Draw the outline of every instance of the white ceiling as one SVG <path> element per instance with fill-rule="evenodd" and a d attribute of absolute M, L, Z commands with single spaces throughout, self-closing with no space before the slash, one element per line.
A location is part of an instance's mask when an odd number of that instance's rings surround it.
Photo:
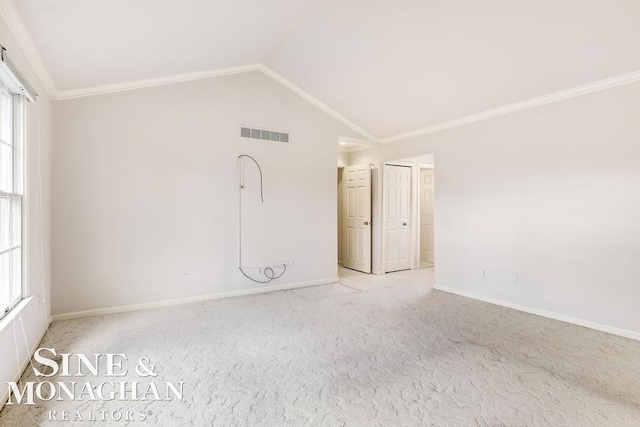
<path fill-rule="evenodd" d="M 140 79 L 158 77 L 259 63 L 302 17 L 312 4 L 311 0 L 87 0 L 12 0 L 38 50 L 58 90 L 67 90 Z"/>
<path fill-rule="evenodd" d="M 640 0 L 427 0 L 179 0 L 13 0 L 18 11 L 59 91 L 105 84 L 258 63 L 264 64 L 380 139 L 542 95 L 640 69 Z"/>

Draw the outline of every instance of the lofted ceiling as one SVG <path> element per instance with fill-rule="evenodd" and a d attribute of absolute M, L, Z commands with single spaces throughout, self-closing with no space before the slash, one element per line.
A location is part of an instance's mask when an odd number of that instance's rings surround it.
<path fill-rule="evenodd" d="M 67 90 L 141 79 L 238 66 L 260 62 L 302 18 L 312 4 L 312 0 L 279 0 L 275 1 L 251 0 L 12 0 L 26 28 L 34 42 L 58 90 Z"/>
<path fill-rule="evenodd" d="M 640 0 L 397 0 L 134 0 L 12 0 L 16 10 L 59 92 L 115 83 L 262 63 L 379 140 L 565 89 L 640 70 Z"/>

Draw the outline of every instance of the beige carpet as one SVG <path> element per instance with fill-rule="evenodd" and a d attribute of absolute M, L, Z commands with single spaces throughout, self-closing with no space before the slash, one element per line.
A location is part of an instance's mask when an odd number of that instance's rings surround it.
<path fill-rule="evenodd" d="M 169 308 L 53 323 L 42 344 L 66 352 L 101 353 L 126 353 L 130 360 L 149 356 L 161 381 L 185 381 L 185 401 L 153 402 L 42 402 L 27 411 L 25 406 L 6 407 L 0 414 L 0 426 L 58 425 L 204 426 L 208 425 L 319 426 L 461 426 L 588 425 L 640 426 L 640 343 L 575 326 L 431 290 L 431 268 L 382 276 L 368 276 L 342 270 L 341 284 L 199 303 Z M 87 413 L 91 411 L 145 411 L 146 422 L 47 422 L 49 410 Z M 28 369 L 22 380 L 34 380 Z"/>

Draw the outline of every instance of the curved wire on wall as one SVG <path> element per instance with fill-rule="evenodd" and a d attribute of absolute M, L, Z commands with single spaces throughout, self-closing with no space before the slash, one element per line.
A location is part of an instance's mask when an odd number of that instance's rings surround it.
<path fill-rule="evenodd" d="M 250 159 L 257 166 L 260 177 L 260 198 L 262 203 L 264 203 L 263 180 L 263 174 L 260 166 L 256 159 L 251 156 L 242 153 L 238 158 L 239 202 L 239 269 L 242 274 L 249 279 L 257 283 L 266 284 L 283 276 L 287 270 L 287 266 L 284 262 L 280 265 L 276 266 L 259 267 L 258 269 L 265 278 L 260 280 L 252 277 L 246 273 L 242 263 L 242 255 L 243 251 L 242 246 L 242 191 L 244 188 L 244 184 L 242 163 L 244 158 Z M 282 269 L 282 273 L 276 274 L 275 269 Z"/>

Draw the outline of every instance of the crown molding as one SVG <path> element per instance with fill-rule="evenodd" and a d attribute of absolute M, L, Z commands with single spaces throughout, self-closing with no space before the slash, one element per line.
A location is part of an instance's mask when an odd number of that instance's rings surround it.
<path fill-rule="evenodd" d="M 380 139 L 376 137 L 341 114 L 262 63 L 235 67 L 169 76 L 116 83 L 91 87 L 61 91 L 57 90 L 27 30 L 11 0 L 0 0 L 0 14 L 4 19 L 27 58 L 40 81 L 51 98 L 55 100 L 64 100 L 168 84 L 256 71 L 262 72 L 366 139 L 357 151 L 433 133 L 500 116 L 623 85 L 640 81 L 640 70 L 604 79 L 598 81 L 481 112 L 407 132 Z"/>
<path fill-rule="evenodd" d="M 71 90 L 58 91 L 52 99 L 59 100 L 65 100 L 130 90 L 196 80 L 230 75 L 256 71 L 260 71 L 296 94 L 363 137 L 371 143 L 377 143 L 378 139 L 324 103 L 297 86 L 293 83 L 263 64 L 252 64 L 243 66 L 206 71 L 162 77 L 130 81 Z"/>
<path fill-rule="evenodd" d="M 595 92 L 640 81 L 640 70 L 620 75 L 564 90 L 537 97 L 478 113 L 408 132 L 385 138 L 379 140 L 380 144 L 386 144 L 400 141 L 415 137 L 433 133 L 484 120 L 544 105 Z"/>
<path fill-rule="evenodd" d="M 359 151 L 369 149 L 384 144 L 392 143 L 457 127 L 492 118 L 497 117 L 599 91 L 640 81 L 640 70 L 620 75 L 583 85 L 500 107 L 408 132 L 389 137 L 378 139 L 364 129 L 279 74 L 264 64 L 253 64 L 244 66 L 156 78 L 139 80 L 65 91 L 59 91 L 51 97 L 56 100 L 63 100 L 169 84 L 255 71 L 260 71 L 298 95 L 363 137 L 365 139 L 353 139 L 363 146 L 351 151 Z"/>
<path fill-rule="evenodd" d="M 54 99 L 57 93 L 56 88 L 33 41 L 13 4 L 11 0 L 0 0 L 0 15 L 6 22 L 11 32 L 16 39 L 18 45 L 24 53 L 42 85 L 50 97 Z"/>
<path fill-rule="evenodd" d="M 377 138 L 336 111 L 321 101 L 282 76 L 270 68 L 263 64 L 261 64 L 261 71 L 292 91 L 318 108 L 326 113 L 333 118 L 342 123 L 369 141 L 377 143 L 380 141 Z"/>
<path fill-rule="evenodd" d="M 137 89 L 176 83 L 185 82 L 203 79 L 230 75 L 262 70 L 260 64 L 251 64 L 248 65 L 197 72 L 153 78 L 135 80 L 69 90 L 59 91 L 56 95 L 54 99 L 59 100 L 65 100 L 84 97 L 111 93 Z"/>

